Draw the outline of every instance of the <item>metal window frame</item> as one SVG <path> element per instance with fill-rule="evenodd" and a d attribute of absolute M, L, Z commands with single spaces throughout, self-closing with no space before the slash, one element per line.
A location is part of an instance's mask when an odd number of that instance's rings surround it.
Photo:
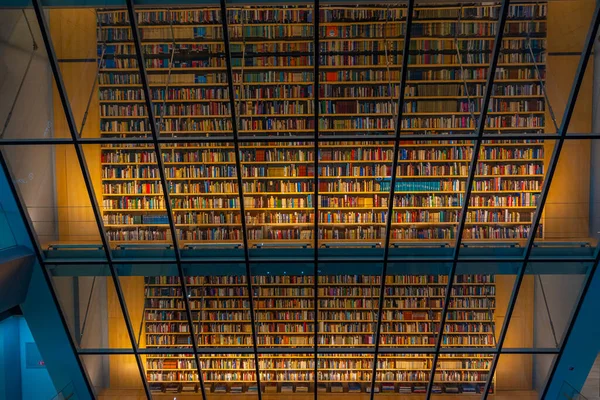
<path fill-rule="evenodd" d="M 181 250 L 178 243 L 177 229 L 173 217 L 173 209 L 170 197 L 169 186 L 166 177 L 162 155 L 161 146 L 158 140 L 160 136 L 159 128 L 154 113 L 154 107 L 152 100 L 151 92 L 148 80 L 140 33 L 137 20 L 137 14 L 135 7 L 134 0 L 126 0 L 127 10 L 131 28 L 132 36 L 136 52 L 136 58 L 145 99 L 145 103 L 150 127 L 152 142 L 159 172 L 170 230 L 175 257 L 175 261 L 177 268 L 190 335 L 192 343 L 198 376 L 198 380 L 203 400 L 207 399 L 201 363 L 198 353 L 198 348 L 197 337 L 194 327 L 192 313 L 189 300 L 185 273 L 181 260 Z M 144 378 L 146 386 L 148 385 L 144 373 Z"/>
<path fill-rule="evenodd" d="M 450 136 L 454 140 L 470 140 L 474 142 L 465 196 L 452 257 L 390 257 L 391 225 L 399 147 L 401 143 L 401 123 L 408 58 L 403 56 L 398 117 L 394 135 L 361 135 L 320 136 L 319 131 L 319 15 L 320 9 L 319 0 L 313 1 L 314 62 L 314 135 L 290 137 L 240 137 L 236 119 L 235 94 L 228 27 L 226 0 L 220 0 L 222 22 L 227 61 L 227 69 L 233 137 L 161 137 L 155 119 L 136 14 L 134 0 L 126 0 L 139 69 L 151 128 L 151 136 L 138 138 L 81 138 L 78 132 L 53 46 L 41 0 L 32 0 L 71 136 L 70 138 L 26 139 L 0 139 L 1 146 L 73 145 L 75 150 L 102 241 L 105 259 L 86 260 L 46 258 L 39 244 L 32 223 L 15 183 L 9 179 L 10 189 L 17 203 L 56 306 L 66 331 L 70 331 L 53 286 L 50 268 L 58 265 L 103 264 L 109 267 L 132 345 L 131 349 L 79 349 L 69 334 L 70 342 L 86 381 L 90 395 L 94 396 L 81 356 L 95 354 L 129 354 L 135 356 L 147 396 L 152 398 L 141 359 L 141 354 L 194 354 L 197 365 L 198 376 L 203 398 L 207 399 L 199 355 L 244 353 L 254 355 L 259 399 L 263 397 L 260 383 L 259 354 L 312 354 L 314 358 L 314 399 L 318 398 L 318 354 L 338 354 L 341 350 L 334 348 L 321 348 L 317 345 L 318 333 L 318 265 L 345 262 L 352 263 L 383 262 L 376 329 L 375 347 L 345 349 L 344 353 L 373 354 L 373 371 L 370 396 L 373 400 L 377 368 L 387 265 L 391 262 L 436 263 L 452 263 L 440 326 L 435 346 L 428 348 L 386 348 L 385 353 L 403 354 L 408 353 L 433 354 L 433 360 L 426 398 L 431 397 L 436 366 L 439 354 L 483 354 L 494 355 L 482 399 L 486 400 L 499 357 L 503 354 L 557 354 L 547 382 L 552 379 L 600 261 L 600 245 L 592 257 L 540 257 L 532 256 L 536 233 L 563 145 L 565 140 L 600 140 L 600 133 L 567 133 L 577 97 L 600 23 L 600 4 L 596 7 L 558 134 L 532 133 L 485 134 L 485 121 L 504 29 L 497 29 L 494 51 L 488 72 L 487 85 L 476 134 L 458 134 Z M 319 160 L 319 143 L 341 140 L 394 142 L 394 154 L 383 261 L 377 257 L 357 259 L 329 258 L 319 253 L 319 206 L 318 202 Z M 314 143 L 314 252 L 312 258 L 290 260 L 251 258 L 249 252 L 244 208 L 240 144 L 270 141 L 292 142 L 303 141 Z M 460 258 L 460 252 L 465 222 L 481 144 L 485 141 L 495 139 L 543 139 L 556 141 L 526 246 L 521 256 L 504 258 L 477 256 Z M 182 257 L 162 158 L 161 143 L 196 143 L 200 142 L 229 143 L 234 145 L 244 251 L 244 258 L 217 259 L 194 259 Z M 149 144 L 153 146 L 164 194 L 174 250 L 174 259 L 120 259 L 113 256 L 93 189 L 83 150 L 83 145 L 108 143 Z M 568 262 L 592 263 L 560 347 L 556 349 L 519 349 L 503 347 L 522 281 L 530 262 Z M 441 340 L 457 263 L 490 262 L 521 263 L 496 348 L 441 348 Z M 251 263 L 312 263 L 314 267 L 314 345 L 306 348 L 258 348 L 254 314 Z M 192 313 L 187 295 L 185 264 L 245 263 L 248 295 L 252 325 L 253 347 L 215 348 L 199 348 L 193 325 Z M 191 349 L 140 349 L 137 344 L 116 268 L 120 263 L 135 265 L 173 263 L 177 266 L 193 344 Z M 10 168 L 4 155 L 0 150 L 0 163 L 7 177 L 11 177 Z M 509 0 L 504 0 L 498 26 L 504 26 Z M 404 54 L 409 44 L 412 12 L 407 13 L 407 37 Z M 419 140 L 442 140 L 438 134 L 419 135 Z M 408 9 L 414 6 L 414 0 L 408 0 Z M 546 395 L 548 388 L 546 384 L 542 397 Z"/>
<path fill-rule="evenodd" d="M 559 137 L 555 144 L 540 197 L 533 220 L 524 254 L 524 259 L 517 275 L 508 305 L 502 327 L 497 342 L 497 348 L 502 350 L 507 334 L 522 282 L 525 275 L 544 208 L 555 172 L 557 167 L 559 158 L 574 110 L 579 93 L 593 48 L 600 24 L 600 3 L 596 3 L 595 10 L 588 31 L 577 69 L 563 116 L 558 134 Z M 501 354 L 496 354 L 492 362 L 482 399 L 486 400 L 489 394 L 494 374 Z M 571 318 L 567 329 L 570 334 L 576 318 Z M 566 341 L 563 341 L 558 359 L 564 350 Z M 585 285 L 587 295 L 587 288 L 591 282 L 589 275 Z M 552 368 L 552 376 L 556 369 L 557 363 L 555 362 Z M 577 307 L 577 313 L 580 307 L 582 299 L 579 300 Z M 598 255 L 594 267 L 598 264 Z M 548 390 L 546 385 L 544 393 Z"/>
<path fill-rule="evenodd" d="M 72 111 L 51 37 L 48 22 L 46 18 L 41 0 L 31 0 L 34 9 L 48 58 L 67 124 L 84 182 L 99 233 L 103 248 L 122 314 L 141 378 L 146 396 L 151 396 L 142 361 L 138 351 L 138 347 L 125 299 L 112 257 L 101 214 L 87 166 L 83 147 L 79 142 L 80 137 Z"/>
<path fill-rule="evenodd" d="M 380 347 L 382 317 L 388 266 L 392 224 L 397 176 L 398 162 L 402 127 L 403 109 L 405 95 L 406 83 L 408 75 L 408 66 L 411 35 L 415 4 L 415 0 L 408 0 L 406 11 L 406 30 L 404 37 L 399 93 L 397 104 L 396 106 L 398 111 L 396 119 L 394 149 L 391 172 L 391 185 L 388 200 L 388 207 L 386 217 L 386 222 L 383 261 L 380 278 L 377 318 L 374 340 L 374 353 L 372 369 L 372 374 L 370 386 L 370 399 L 374 400 L 377 375 L 377 365 Z"/>
<path fill-rule="evenodd" d="M 441 313 L 439 330 L 436 339 L 436 352 L 433 357 L 426 396 L 427 400 L 431 398 L 433 388 L 435 381 L 435 375 L 439 358 L 449 306 L 451 300 L 453 284 L 459 262 L 459 255 L 461 247 L 466 220 L 466 215 L 468 211 L 482 142 L 484 140 L 484 136 L 487 114 L 490 100 L 492 95 L 494 83 L 494 79 L 503 43 L 502 41 L 510 4 L 510 0 L 503 0 L 501 5 L 499 18 L 497 24 L 493 50 L 491 57 L 484 96 L 483 100 L 480 106 L 480 113 L 476 135 L 476 140 L 472 152 L 472 156 L 466 186 L 466 190 L 458 227 L 456 232 L 457 238 L 454 250 L 452 266 L 449 272 L 442 312 Z"/>
<path fill-rule="evenodd" d="M 241 160 L 237 113 L 235 98 L 234 78 L 231 56 L 227 10 L 227 0 L 220 0 L 221 19 L 226 57 L 226 70 L 229 96 L 230 112 L 230 116 L 232 127 L 235 158 L 236 172 L 242 236 L 245 268 L 246 272 L 246 285 L 249 307 L 252 337 L 252 345 L 255 367 L 258 400 L 262 400 L 262 388 L 260 378 L 260 371 L 258 349 L 258 339 L 256 327 L 253 292 L 252 275 L 248 241 L 247 234 L 247 227 L 243 188 L 243 170 L 241 164 Z"/>

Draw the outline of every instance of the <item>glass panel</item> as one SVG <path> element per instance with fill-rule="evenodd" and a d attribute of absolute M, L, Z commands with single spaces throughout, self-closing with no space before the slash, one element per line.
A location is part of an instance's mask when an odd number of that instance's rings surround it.
<path fill-rule="evenodd" d="M 485 239 L 508 240 L 512 243 L 521 244 L 529 237 L 534 216 L 543 185 L 544 176 L 554 141 L 526 140 L 484 140 L 481 146 L 471 198 L 467 212 L 465 228 L 463 234 L 465 240 L 481 240 Z M 543 226 L 538 235 L 543 235 Z"/>
<path fill-rule="evenodd" d="M 366 247 L 373 247 L 381 245 L 385 238 L 385 229 L 391 183 L 391 174 L 394 146 L 392 142 L 342 141 L 320 142 L 319 157 L 319 236 L 321 245 L 339 241 L 359 242 Z"/>
<path fill-rule="evenodd" d="M 222 242 L 242 243 L 241 222 L 236 175 L 235 157 L 232 145 L 213 143 L 170 143 L 162 146 L 162 154 L 166 175 L 168 180 L 171 202 L 174 212 L 174 221 L 177 228 L 178 239 L 183 244 L 199 247 L 205 246 L 209 243 Z"/>
<path fill-rule="evenodd" d="M 172 244 L 172 237 L 161 184 L 156 155 L 153 145 L 141 144 L 109 144 L 105 145 L 84 145 L 84 151 L 97 195 L 102 198 L 102 211 L 105 230 L 109 241 L 112 247 L 126 248 L 131 243 L 145 243 L 149 246 L 166 248 Z"/>
<path fill-rule="evenodd" d="M 494 379 L 494 389 L 498 396 L 510 394 L 510 397 L 520 400 L 538 399 L 546 384 L 548 374 L 556 356 L 553 354 L 501 354 L 498 363 Z"/>
<path fill-rule="evenodd" d="M 432 354 L 402 354 L 400 353 L 388 354 L 383 353 L 378 356 L 375 392 L 377 398 L 386 398 L 382 394 L 396 393 L 403 395 L 414 393 L 417 394 L 422 394 L 426 393 L 431 367 Z M 368 387 L 367 391 L 371 390 Z"/>
<path fill-rule="evenodd" d="M 477 269 L 468 264 L 459 263 L 456 270 L 456 274 L 452 288 L 448 312 L 442 340 L 442 347 L 452 347 L 480 348 L 484 351 L 496 347 L 496 317 L 495 313 L 496 307 L 496 275 L 488 273 L 472 273 Z M 446 288 L 440 288 L 439 294 L 446 296 Z M 504 290 L 509 289 L 502 286 Z M 474 357 L 473 361 L 478 362 Z"/>
<path fill-rule="evenodd" d="M 100 398 L 108 397 L 131 398 L 145 397 L 144 386 L 136 360 L 134 355 L 80 355 L 88 376 L 92 384 Z M 156 392 L 158 388 L 155 386 L 151 388 L 152 392 Z"/>
<path fill-rule="evenodd" d="M 508 16 L 503 39 L 500 45 L 500 53 L 492 91 L 493 96 L 488 106 L 488 114 L 485 124 L 485 134 L 518 133 L 523 134 L 544 132 L 545 124 L 545 100 L 542 86 L 546 75 L 546 21 L 548 5 L 530 4 L 532 5 L 513 5 L 509 7 Z M 492 50 L 495 43 L 492 38 L 488 52 Z M 477 112 L 483 107 L 481 100 Z M 491 60 L 491 52 L 486 56 Z M 496 12 L 499 19 L 499 7 Z M 497 29 L 494 25 L 494 34 Z"/>
<path fill-rule="evenodd" d="M 480 51 L 488 45 L 490 29 L 493 5 L 460 7 L 444 5 L 433 6 L 429 3 L 422 2 L 417 6 L 413 23 L 411 40 L 407 90 L 402 123 L 403 130 L 410 134 L 472 134 L 475 126 L 474 103 L 478 95 L 477 89 L 485 79 L 485 62 Z"/>
<path fill-rule="evenodd" d="M 310 142 L 258 142 L 243 144 L 241 148 L 244 201 L 246 215 L 247 235 L 250 244 L 277 243 L 285 242 L 312 245 L 314 226 L 314 144 Z"/>
<path fill-rule="evenodd" d="M 318 344 L 320 348 L 336 348 L 342 351 L 346 348 L 373 348 L 376 337 L 376 324 L 379 307 L 379 296 L 380 282 L 382 263 L 372 263 L 366 275 L 364 269 L 355 269 L 347 265 L 346 274 L 341 276 L 339 268 L 334 264 L 320 264 L 319 287 L 319 310 L 318 314 L 319 322 Z M 384 313 L 395 306 L 387 300 L 384 304 Z M 384 335 L 381 340 L 385 342 Z"/>
<path fill-rule="evenodd" d="M 311 6 L 290 6 L 286 7 L 230 7 L 229 27 L 234 75 L 236 86 L 236 103 L 239 119 L 240 136 L 313 136 L 314 125 L 313 110 L 313 35 L 312 10 Z"/>
<path fill-rule="evenodd" d="M 48 267 L 52 280 L 55 292 L 75 343 L 79 348 L 90 349 L 131 349 L 132 345 L 114 284 L 107 265 L 58 265 Z"/>
<path fill-rule="evenodd" d="M 165 392 L 169 394 L 182 393 L 201 393 L 195 359 L 193 355 L 189 354 L 157 354 L 141 355 L 150 389 L 154 393 Z"/>
<path fill-rule="evenodd" d="M 276 355 L 259 355 L 259 360 L 261 379 L 262 393 L 269 394 L 278 392 L 282 394 L 297 393 L 304 393 L 313 392 L 314 388 L 314 354 L 278 354 Z"/>
<path fill-rule="evenodd" d="M 595 4 L 582 2 L 581 4 L 569 3 L 562 4 L 550 2 L 547 7 L 547 25 L 548 49 L 545 86 L 548 104 L 547 123 L 546 131 L 553 133 L 557 132 L 555 125 L 550 122 L 552 115 L 548 115 L 551 110 L 556 120 L 556 124 L 560 127 L 567 104 L 571 89 L 576 77 L 576 73 L 594 11 Z M 593 112 L 590 106 L 594 95 L 593 78 L 594 72 L 593 55 L 587 64 L 581 87 L 575 103 L 573 114 L 568 127 L 567 134 L 598 132 L 599 127 L 593 119 Z M 576 22 L 572 20 L 576 14 Z"/>
<path fill-rule="evenodd" d="M 545 247 L 552 246 L 551 242 L 572 242 L 595 244 L 595 238 L 598 234 L 597 209 L 594 204 L 596 180 L 592 171 L 591 160 L 592 156 L 592 140 L 565 140 L 556 167 L 549 189 L 547 200 L 544 206 L 541 221 L 543 237 L 538 236 L 535 241 L 536 246 Z M 546 141 L 544 147 L 548 153 L 547 162 L 549 164 L 555 141 Z M 546 176 L 547 181 L 550 176 Z"/>
<path fill-rule="evenodd" d="M 193 320 L 199 324 L 198 337 L 198 344 L 200 348 L 228 347 L 252 348 L 251 322 L 245 271 L 245 266 L 232 265 L 230 268 L 222 267 L 217 274 L 205 272 L 201 275 L 187 276 L 187 281 Z"/>
<path fill-rule="evenodd" d="M 407 140 L 400 143 L 398 174 L 395 193 L 393 222 L 391 235 L 392 243 L 401 246 L 404 241 L 426 240 L 447 246 L 454 246 L 459 217 L 464 201 L 469 165 L 472 155 L 474 142 L 461 140 L 446 141 L 430 140 Z M 410 245 L 404 242 L 404 246 Z M 418 135 L 412 137 L 417 139 Z"/>
<path fill-rule="evenodd" d="M 98 32 L 97 52 L 101 68 L 98 76 L 100 132 L 100 137 L 106 138 L 129 137 L 151 137 L 151 126 L 141 84 L 138 62 L 127 9 L 112 9 L 110 10 L 98 10 L 96 24 Z M 153 11 L 139 11 L 137 15 L 139 25 L 149 82 L 153 87 L 162 88 L 167 84 L 165 70 L 151 67 L 166 60 L 154 58 L 148 54 L 148 47 L 160 54 L 165 46 L 149 41 L 154 40 L 166 39 L 166 43 L 170 43 L 170 31 L 161 26 L 148 29 L 144 26 L 152 14 L 155 18 L 158 13 Z M 90 124 L 94 119 L 95 99 L 90 106 Z M 89 136 L 96 136 L 96 130 L 89 128 Z M 158 124 L 160 115 L 155 108 L 155 120 Z"/>
<path fill-rule="evenodd" d="M 103 107 L 119 107 L 114 104 L 98 103 L 98 71 L 100 65 L 109 68 L 116 66 L 117 63 L 123 63 L 122 67 L 127 67 L 127 59 L 117 59 L 111 51 L 101 45 L 103 29 L 97 29 L 97 14 L 95 9 L 87 8 L 52 8 L 48 7 L 47 12 L 51 38 L 58 62 L 78 132 L 82 137 L 99 137 L 98 120 L 98 111 L 105 115 Z M 55 96 L 56 101 L 59 97 Z"/>
<path fill-rule="evenodd" d="M 504 348 L 511 348 L 559 348 L 565 333 L 570 323 L 570 319 L 576 306 L 588 272 L 591 265 L 587 263 L 563 263 L 559 264 L 537 263 L 530 263 L 527 268 L 508 329 Z"/>
<path fill-rule="evenodd" d="M 51 244 L 67 243 L 85 245 L 101 245 L 101 238 L 74 147 L 70 145 L 41 145 L 39 146 L 3 146 L 2 150 L 23 201 L 23 206 L 28 212 L 40 245 L 45 248 Z"/>
<path fill-rule="evenodd" d="M 319 371 L 318 376 L 317 393 L 356 393 L 365 392 L 370 389 L 373 365 L 373 355 L 356 353 L 349 354 L 339 353 L 341 354 L 334 353 L 330 354 L 319 354 L 318 359 L 318 367 Z"/>
<path fill-rule="evenodd" d="M 257 386 L 255 382 L 256 378 L 254 356 L 250 354 L 212 354 L 205 357 L 201 357 L 203 368 L 203 374 L 207 397 L 218 399 L 220 394 L 228 392 L 233 394 L 236 393 L 257 393 Z"/>
<path fill-rule="evenodd" d="M 483 387 L 488 379 L 493 357 L 491 354 L 444 354 L 438 359 L 432 392 L 434 394 L 446 393 L 450 394 L 465 393 L 463 394 L 481 393 Z"/>
<path fill-rule="evenodd" d="M 320 52 L 320 114 L 319 127 L 321 136 L 358 135 L 393 135 L 397 103 L 402 49 L 401 38 L 405 13 L 404 8 L 379 6 L 362 9 L 334 6 L 326 6 L 321 9 Z"/>
<path fill-rule="evenodd" d="M 194 9 L 144 11 L 139 13 L 142 20 L 140 27 L 144 41 L 144 50 L 155 110 L 161 129 L 161 135 L 211 137 L 231 136 L 232 131 L 227 86 L 226 67 L 220 10 L 211 6 Z"/>
<path fill-rule="evenodd" d="M 255 265 L 252 272 L 253 276 L 253 296 L 258 343 L 260 347 L 296 347 L 305 348 L 312 347 L 314 342 L 314 285 L 313 270 L 297 270 L 296 265 L 282 266 L 277 265 L 261 266 Z"/>
<path fill-rule="evenodd" d="M 24 9 L 2 10 L 2 26 L 7 27 L 0 34 L 0 45 L 1 59 L 0 75 L 2 79 L 0 86 L 2 97 L 0 101 L 0 137 L 6 139 L 37 139 L 57 137 L 64 138 L 71 138 L 65 116 L 56 87 L 36 16 L 32 8 Z"/>
<path fill-rule="evenodd" d="M 411 274 L 398 263 L 389 266 L 385 289 L 385 305 L 382 317 L 382 334 L 380 342 L 381 347 L 401 347 L 434 348 L 436 344 L 436 337 L 439 330 L 439 323 L 444 302 L 445 287 L 447 283 L 449 269 L 451 265 L 441 263 L 440 267 L 424 269 L 422 264 L 419 269 L 431 273 L 421 275 Z M 434 270 L 440 274 L 433 274 Z"/>
<path fill-rule="evenodd" d="M 183 298 L 176 266 L 167 264 L 161 265 L 147 265 L 116 265 L 120 283 L 124 296 L 135 337 L 139 348 L 167 347 L 172 344 L 177 344 L 181 341 L 188 341 L 190 334 L 189 326 L 182 302 Z M 175 308 L 183 308 L 176 312 Z"/>

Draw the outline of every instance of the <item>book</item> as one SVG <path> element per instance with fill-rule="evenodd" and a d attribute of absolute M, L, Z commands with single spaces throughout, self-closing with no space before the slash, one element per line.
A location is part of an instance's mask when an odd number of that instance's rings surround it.
<path fill-rule="evenodd" d="M 170 383 L 165 386 L 165 392 L 168 393 L 178 393 L 181 389 L 181 385 L 177 383 Z"/>
<path fill-rule="evenodd" d="M 295 391 L 298 393 L 308 393 L 309 391 L 309 385 L 304 383 L 299 383 L 295 385 Z"/>
<path fill-rule="evenodd" d="M 225 384 L 219 383 L 214 385 L 213 390 L 214 393 L 226 393 L 227 391 L 227 385 Z"/>
<path fill-rule="evenodd" d="M 373 392 L 375 393 L 379 393 L 380 392 L 380 388 L 379 384 L 375 384 Z M 371 386 L 372 385 L 368 384 L 366 386 L 366 391 L 367 393 L 371 393 Z"/>
<path fill-rule="evenodd" d="M 197 384 L 183 383 L 181 388 L 181 392 L 184 393 L 189 393 L 196 392 L 197 390 Z"/>
<path fill-rule="evenodd" d="M 293 393 L 294 391 L 294 387 L 292 384 L 288 383 L 282 383 L 281 388 L 281 393 Z"/>
<path fill-rule="evenodd" d="M 334 393 L 340 393 L 344 392 L 344 389 L 342 383 L 338 382 L 335 382 L 331 384 L 331 392 Z"/>
<path fill-rule="evenodd" d="M 318 382 L 320 383 L 317 383 L 317 391 L 320 392 L 327 392 L 327 384 Z"/>
<path fill-rule="evenodd" d="M 348 392 L 351 393 L 358 393 L 362 391 L 360 383 L 353 382 L 349 382 L 351 383 L 348 383 Z"/>

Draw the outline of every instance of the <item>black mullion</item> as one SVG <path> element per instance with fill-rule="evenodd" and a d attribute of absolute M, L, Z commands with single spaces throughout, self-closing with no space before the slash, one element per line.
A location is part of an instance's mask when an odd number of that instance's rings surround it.
<path fill-rule="evenodd" d="M 159 138 L 159 130 L 156 122 L 148 80 L 143 52 L 137 20 L 137 16 L 134 4 L 134 0 L 127 0 L 127 9 L 130 21 L 133 40 L 135 47 L 142 88 L 144 92 L 150 128 L 154 150 L 157 160 L 157 166 L 159 173 L 165 201 L 165 206 L 169 223 L 174 250 L 175 257 L 185 309 L 191 337 L 200 387 L 203 399 L 206 400 L 206 394 L 201 365 L 198 353 L 197 337 L 194 328 L 192 314 L 188 297 L 188 293 L 185 274 L 181 261 L 181 250 L 178 243 L 177 232 L 173 217 L 173 211 L 170 197 L 169 188 L 166 177 Z"/>
<path fill-rule="evenodd" d="M 391 172 L 391 184 L 388 202 L 388 208 L 386 218 L 386 227 L 383 262 L 380 280 L 377 320 L 375 331 L 374 346 L 374 354 L 370 387 L 370 399 L 374 400 L 378 358 L 381 335 L 381 329 L 383 308 L 383 304 L 385 300 L 385 285 L 387 273 L 391 235 L 393 208 L 394 210 L 395 189 L 397 178 L 397 173 L 403 113 L 403 106 L 405 95 L 405 89 L 408 73 L 408 65 L 412 23 L 415 4 L 415 0 L 408 0 L 406 19 L 406 30 L 404 38 L 404 42 L 401 71 L 399 94 L 397 106 L 398 110 L 395 129 L 395 141 Z"/>
<path fill-rule="evenodd" d="M 497 344 L 498 349 L 502 351 L 503 346 L 507 333 L 512 314 L 514 310 L 522 282 L 524 278 L 527 266 L 529 262 L 544 208 L 564 142 L 576 103 L 577 97 L 583 81 L 585 72 L 594 44 L 595 39 L 600 25 L 600 3 L 597 3 L 587 35 L 585 45 L 581 56 L 567 103 L 562 119 L 557 141 L 551 158 L 539 202 L 537 206 L 524 253 L 524 259 L 517 276 L 515 282 L 511 295 Z M 492 384 L 492 378 L 495 372 L 499 359 L 499 353 L 493 359 L 488 378 L 482 398 L 483 400 L 487 399 L 489 390 Z M 555 369 L 557 362 L 552 368 Z M 570 325 L 574 322 L 572 319 Z"/>
<path fill-rule="evenodd" d="M 319 228 L 319 140 L 319 131 L 320 79 L 320 0 L 314 0 L 313 7 L 313 48 L 313 62 L 314 70 L 313 74 L 314 118 L 314 147 L 313 151 L 314 163 L 314 220 L 313 245 L 314 249 L 313 276 L 313 280 L 314 334 L 313 338 L 314 358 L 313 372 L 314 394 L 314 400 L 318 399 L 318 323 L 319 299 L 318 295 L 319 263 L 319 239 L 320 235 Z"/>
<path fill-rule="evenodd" d="M 127 330 L 146 395 L 150 398 L 150 392 L 140 355 L 137 352 L 138 348 L 134 332 L 116 269 L 112 261 L 111 252 L 105 230 L 100 209 L 96 200 L 82 145 L 78 142 L 79 136 L 75 120 L 74 119 L 55 51 L 42 5 L 40 0 L 33 0 L 33 5 L 50 64 L 67 123 L 84 181 L 102 243 L 107 262 L 115 288 L 120 308 L 124 318 Z"/>
<path fill-rule="evenodd" d="M 472 157 L 466 184 L 466 189 L 458 227 L 456 234 L 457 237 L 453 254 L 453 262 L 449 272 L 443 308 L 440 317 L 440 324 L 438 334 L 436 340 L 436 351 L 433 357 L 426 397 L 427 400 L 431 398 L 432 391 L 434 384 L 436 370 L 443 338 L 445 324 L 451 298 L 451 294 L 458 264 L 460 249 L 462 242 L 464 229 L 477 167 L 481 146 L 484 136 L 488 107 L 493 91 L 494 79 L 499 57 L 503 44 L 503 39 L 504 31 L 508 15 L 510 0 L 503 0 L 501 7 L 494 44 L 494 49 L 491 57 L 486 84 L 486 89 L 481 106 L 475 141 L 472 151 Z"/>
<path fill-rule="evenodd" d="M 247 228 L 243 189 L 243 182 L 238 128 L 236 113 L 235 94 L 233 78 L 233 70 L 231 58 L 229 30 L 228 32 L 227 9 L 226 0 L 220 0 L 221 20 L 226 58 L 226 68 L 230 108 L 230 117 L 232 125 L 233 139 L 239 202 L 244 255 L 244 260 L 246 268 L 246 282 L 248 295 L 250 319 L 251 323 L 253 351 L 255 363 L 255 369 L 258 399 L 262 400 L 262 393 L 260 377 L 260 371 L 258 351 L 258 339 L 256 329 L 255 313 L 253 301 L 253 295 L 252 274 L 251 269 L 247 235 Z"/>

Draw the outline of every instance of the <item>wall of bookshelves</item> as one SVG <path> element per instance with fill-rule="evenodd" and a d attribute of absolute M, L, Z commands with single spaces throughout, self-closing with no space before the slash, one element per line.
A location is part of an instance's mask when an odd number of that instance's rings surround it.
<path fill-rule="evenodd" d="M 498 11 L 498 7 L 450 7 L 417 9 L 409 67 L 409 79 L 402 126 L 407 139 L 402 145 L 392 228 L 392 240 L 455 238 L 473 142 L 450 140 L 451 134 L 473 130 L 482 94 Z M 319 238 L 323 240 L 383 239 L 393 145 L 368 142 L 325 142 L 316 156 L 309 142 L 282 143 L 274 142 L 242 146 L 242 164 L 249 241 L 312 239 L 313 203 L 321 205 Z M 319 132 L 332 138 L 349 133 L 389 134 L 394 128 L 394 100 L 398 94 L 405 9 L 397 7 L 372 7 L 359 10 L 328 6 L 322 10 Z M 232 8 L 229 16 L 241 135 L 269 136 L 307 134 L 313 132 L 312 11 L 309 7 L 290 8 Z M 149 10 L 138 13 L 156 114 L 159 118 L 162 136 L 221 137 L 231 133 L 225 75 L 219 10 L 210 8 L 193 10 Z M 240 217 L 232 145 L 201 144 L 165 146 L 163 153 L 173 199 L 178 235 L 182 241 L 240 241 Z M 474 196 L 468 212 L 465 238 L 483 239 L 526 238 L 529 234 L 529 226 L 544 176 L 544 144 L 531 141 L 489 141 L 481 151 Z M 544 74 L 545 57 L 546 5 L 512 6 L 487 125 L 487 132 L 543 132 L 545 103 L 537 73 Z M 107 232 L 113 242 L 168 239 L 164 205 L 151 148 L 103 147 L 101 159 L 104 215 Z M 148 136 L 147 114 L 141 92 L 125 11 L 98 11 L 99 53 L 105 55 L 100 77 L 100 132 L 105 137 Z M 312 162 L 319 156 L 319 199 L 314 198 Z M 441 142 L 417 141 L 418 133 L 440 133 Z"/>
<path fill-rule="evenodd" d="M 371 356 L 344 353 L 344 348 L 373 348 L 379 283 L 379 276 L 321 276 L 319 280 L 319 347 L 339 350 L 339 354 L 323 355 L 319 358 L 319 392 L 365 392 L 371 377 L 373 361 Z M 386 354 L 386 348 L 431 347 L 435 345 L 447 276 L 390 276 L 386 282 L 381 344 L 382 356 L 378 362 L 377 388 L 383 392 L 420 393 L 426 389 L 432 362 L 431 354 Z M 259 347 L 312 347 L 314 327 L 313 278 L 304 276 L 266 276 L 253 277 L 253 294 Z M 195 330 L 200 348 L 251 346 L 252 341 L 245 278 L 241 276 L 200 276 L 187 278 Z M 495 277 L 486 275 L 459 275 L 454 286 L 442 346 L 489 349 L 495 345 L 496 328 L 494 322 L 496 288 Z M 146 347 L 166 347 L 189 348 L 191 344 L 178 277 L 145 277 L 144 333 Z M 491 358 L 488 354 L 443 355 L 438 362 L 434 389 L 436 393 L 480 393 L 487 378 Z M 313 355 L 260 355 L 261 378 L 266 392 L 313 391 Z M 202 358 L 204 379 L 213 392 L 243 392 L 256 390 L 254 360 L 251 355 L 219 356 Z M 155 391 L 192 389 L 198 380 L 195 363 L 191 358 L 155 355 L 146 357 L 147 376 Z"/>

